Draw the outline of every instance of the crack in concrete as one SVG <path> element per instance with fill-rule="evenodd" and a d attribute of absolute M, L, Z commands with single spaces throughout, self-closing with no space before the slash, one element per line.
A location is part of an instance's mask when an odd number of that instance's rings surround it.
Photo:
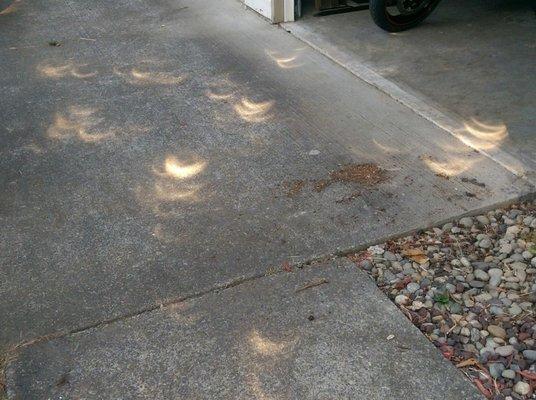
<path fill-rule="evenodd" d="M 18 344 L 7 350 L 6 355 L 32 345 L 98 328 L 176 304 L 194 299 L 223 290 L 229 289 L 251 281 L 288 272 L 280 266 L 278 269 L 260 274 L 237 277 L 226 282 L 214 285 L 204 290 L 181 296 L 171 298 L 151 304 L 134 311 L 88 324 L 72 329 L 55 332 L 37 337 Z M 289 264 L 294 272 L 312 265 L 332 260 L 344 258 L 350 254 L 361 251 L 371 246 L 383 243 L 401 237 L 407 236 L 419 231 L 424 230 L 456 220 L 465 216 L 473 216 L 518 202 L 527 201 L 536 198 L 536 190 L 527 194 L 517 196 L 507 201 L 476 209 L 454 216 L 433 222 L 432 224 L 394 233 L 369 242 L 339 250 L 323 255 L 313 256 L 302 261 Z"/>
<path fill-rule="evenodd" d="M 85 332 L 89 330 L 102 328 L 108 325 L 142 315 L 160 309 L 228 289 L 269 276 L 280 275 L 284 273 L 295 273 L 304 268 L 332 260 L 342 259 L 349 255 L 366 249 L 371 246 L 379 244 L 402 237 L 456 220 L 465 216 L 472 216 L 519 202 L 536 199 L 536 190 L 529 193 L 513 197 L 512 199 L 485 207 L 481 207 L 470 211 L 434 222 L 428 225 L 414 228 L 382 237 L 375 240 L 323 255 L 313 256 L 300 262 L 289 264 L 292 268 L 290 272 L 282 267 L 264 273 L 238 277 L 226 282 L 214 285 L 206 289 L 186 295 L 170 298 L 144 307 L 134 311 L 88 324 L 69 330 L 64 330 L 40 336 L 13 346 L 3 354 L 4 363 L 0 364 L 0 400 L 5 384 L 5 373 L 8 366 L 16 360 L 19 351 L 24 348 L 56 339 Z"/>

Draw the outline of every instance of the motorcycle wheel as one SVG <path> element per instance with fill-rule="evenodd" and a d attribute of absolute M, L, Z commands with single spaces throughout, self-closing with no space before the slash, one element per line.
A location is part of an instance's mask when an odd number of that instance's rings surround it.
<path fill-rule="evenodd" d="M 371 15 L 375 23 L 381 28 L 389 32 L 400 32 L 411 28 L 421 23 L 436 7 L 441 0 L 408 0 L 411 2 L 426 2 L 426 4 L 413 12 L 410 11 L 400 12 L 397 4 L 405 2 L 402 0 L 370 0 L 369 4 Z"/>

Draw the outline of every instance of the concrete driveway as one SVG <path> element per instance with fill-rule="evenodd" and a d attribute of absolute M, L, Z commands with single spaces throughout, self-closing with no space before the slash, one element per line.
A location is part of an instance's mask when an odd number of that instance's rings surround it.
<path fill-rule="evenodd" d="M 326 257 L 513 199 L 533 191 L 528 181 L 470 147 L 275 26 L 270 26 L 234 1 L 179 0 L 95 2 L 19 0 L 0 15 L 1 158 L 0 305 L 0 346 L 9 353 L 7 393 L 14 398 L 119 398 L 219 397 L 262 398 L 266 388 L 277 394 L 279 385 L 295 385 L 296 391 L 280 392 L 282 398 L 313 398 L 341 387 L 341 397 L 352 397 L 349 388 L 363 384 L 359 370 L 374 368 L 367 381 L 389 376 L 371 398 L 399 398 L 415 390 L 419 399 L 434 391 L 436 398 L 456 398 L 461 391 L 476 397 L 472 387 L 462 379 L 356 269 L 324 264 L 327 278 L 294 268 Z M 340 361 L 333 366 L 326 348 L 314 341 L 315 326 L 299 327 L 307 316 L 328 299 L 349 331 L 336 339 Z M 302 363 L 270 364 L 273 381 L 244 374 L 277 341 L 294 340 L 298 331 L 314 339 L 298 341 L 290 354 L 303 353 Z M 392 351 L 384 343 L 384 334 L 397 328 L 415 352 L 399 358 L 398 370 L 391 367 Z M 245 331 L 254 343 L 257 329 L 261 351 L 240 362 L 229 341 Z M 317 278 L 334 282 L 312 291 L 302 306 L 294 305 L 295 289 Z M 338 376 L 345 363 L 362 366 L 348 374 L 348 381 L 322 380 L 313 392 L 304 390 L 319 375 Z M 223 378 L 217 386 L 201 384 L 215 367 L 243 371 Z M 169 310 L 200 307 L 200 319 L 181 314 L 168 326 Z M 161 360 L 145 364 L 142 376 L 128 372 L 143 359 Z M 307 365 L 326 366 L 300 382 Z M 402 389 L 398 377 L 401 370 L 413 376 Z M 199 369 L 195 361 L 212 357 L 209 369 Z M 280 323 L 285 326 L 285 338 L 269 332 Z M 436 371 L 426 384 L 424 362 Z M 291 285 L 285 282 L 283 271 L 293 270 Z M 104 381 L 92 390 L 94 372 Z M 447 389 L 441 383 L 446 375 L 454 383 Z M 379 324 L 375 330 L 361 329 L 374 321 Z M 334 317 L 322 328 L 327 336 Z M 171 367 L 185 361 L 180 373 Z M 276 304 L 281 289 L 283 304 Z"/>

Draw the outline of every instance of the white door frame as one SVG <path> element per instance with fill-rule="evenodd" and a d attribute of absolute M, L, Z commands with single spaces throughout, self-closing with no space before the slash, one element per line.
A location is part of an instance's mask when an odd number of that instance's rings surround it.
<path fill-rule="evenodd" d="M 273 23 L 286 22 L 294 21 L 294 0 L 244 0 L 244 4 L 262 15 L 268 19 Z"/>
<path fill-rule="evenodd" d="M 279 21 L 282 22 L 291 22 L 295 20 L 295 0 L 284 0 L 283 9 L 284 9 L 283 14 L 283 21 Z"/>

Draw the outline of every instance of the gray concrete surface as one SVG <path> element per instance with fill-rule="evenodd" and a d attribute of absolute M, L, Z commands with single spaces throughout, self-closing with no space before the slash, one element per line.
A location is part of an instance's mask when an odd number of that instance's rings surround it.
<path fill-rule="evenodd" d="M 271 26 L 233 0 L 185 0 L 90 2 L 39 0 L 19 0 L 0 19 L 0 79 L 1 95 L 0 206 L 0 346 L 3 350 L 30 341 L 10 369 L 10 388 L 37 394 L 51 390 L 49 380 L 62 370 L 66 350 L 86 365 L 79 376 L 82 381 L 108 364 L 108 391 L 137 383 L 123 381 L 143 358 L 127 329 L 117 338 L 115 351 L 88 358 L 63 343 L 96 334 L 138 323 L 139 340 L 146 331 L 148 342 L 157 347 L 165 340 L 167 352 L 160 352 L 162 365 L 177 365 L 182 360 L 163 324 L 156 331 L 147 317 L 129 318 L 168 303 L 259 277 L 288 261 L 296 263 L 341 250 L 357 247 L 531 193 L 534 188 L 495 162 L 468 147 L 275 26 Z M 262 319 L 262 302 L 275 294 L 280 287 L 268 285 L 255 297 L 204 306 L 206 310 L 223 308 L 229 321 Z M 372 185 L 344 182 L 324 183 L 331 173 L 347 163 L 373 163 L 384 170 L 381 181 Z M 155 366 L 145 378 L 149 389 L 166 386 L 172 370 Z M 380 326 L 393 327 L 384 314 L 374 315 L 385 301 L 378 293 L 369 299 L 371 314 Z M 207 335 L 206 349 L 185 337 L 184 345 L 192 358 L 215 346 Z M 202 326 L 207 334 L 225 326 L 216 313 Z M 306 361 L 325 360 L 327 371 L 340 371 L 321 350 Z M 354 291 L 338 307 L 350 314 L 358 292 Z M 373 344 L 369 357 L 385 357 L 386 348 Z M 47 337 L 76 331 L 87 332 L 50 342 Z M 107 344 L 102 341 L 93 343 L 91 353 Z M 220 371 L 233 356 L 225 352 Z M 347 349 L 358 340 L 349 338 L 342 348 Z M 329 382 L 320 382 L 319 391 L 331 387 Z M 251 316 L 240 307 L 250 302 Z M 76 390 L 89 392 L 89 386 L 78 385 Z M 122 321 L 117 325 L 106 325 L 115 318 Z M 213 352 L 212 367 L 220 356 Z M 35 367 L 50 361 L 45 369 Z"/>
<path fill-rule="evenodd" d="M 7 374 L 11 397 L 25 399 L 73 399 L 78 398 L 115 399 L 341 399 L 399 400 L 403 398 L 436 400 L 480 399 L 478 392 L 453 366 L 443 360 L 440 354 L 376 287 L 375 283 L 353 265 L 321 264 L 297 272 L 268 277 L 111 324 L 107 326 L 47 342 L 22 351 L 18 360 L 9 367 Z M 300 290 L 311 282 L 329 281 L 305 290 Z"/>
<path fill-rule="evenodd" d="M 490 153 L 507 167 L 525 174 L 534 182 L 536 178 L 536 142 L 535 138 L 536 114 L 536 67 L 533 61 L 536 57 L 536 16 L 533 2 L 529 0 L 468 0 L 443 0 L 433 14 L 419 28 L 391 35 L 376 27 L 366 11 L 316 18 L 311 15 L 311 1 L 305 0 L 305 14 L 303 20 L 285 25 L 287 29 L 294 31 L 336 58 L 343 58 L 346 64 L 358 63 L 397 85 L 403 90 L 455 120 L 456 124 L 447 123 L 432 110 L 424 111 L 443 125 L 450 125 L 455 134 L 463 135 L 467 143 L 483 151 Z M 396 92 L 384 84 L 385 90 Z"/>
<path fill-rule="evenodd" d="M 78 2 L 19 1 L 13 12 L 2 16 L 0 44 L 3 53 L 0 82 L 2 86 L 2 202 L 1 341 L 4 347 L 52 332 L 79 328 L 244 277 L 256 276 L 286 260 L 297 261 L 368 242 L 509 199 L 529 190 L 528 186 L 496 164 L 453 139 L 310 49 L 278 28 L 269 25 L 232 1 L 223 1 L 217 10 L 209 8 L 209 2 L 169 1 L 148 4 L 142 1 L 96 2 L 90 6 Z M 348 163 L 373 162 L 388 170 L 389 180 L 373 188 L 337 183 L 317 193 L 309 182 L 297 195 L 288 197 L 287 182 L 325 179 L 332 170 Z M 452 175 L 449 180 L 436 175 L 438 169 Z M 461 180 L 474 177 L 483 187 Z M 353 201 L 343 201 L 357 191 L 361 194 Z M 51 40 L 57 40 L 62 46 L 49 46 Z"/>
<path fill-rule="evenodd" d="M 504 201 L 528 190 L 527 186 L 496 164 L 472 151 L 291 37 L 229 0 L 214 9 L 206 2 L 176 1 L 151 3 L 132 1 L 81 3 L 20 0 L 0 24 L 2 108 L 2 209 L 0 297 L 0 344 L 7 346 L 52 332 L 83 327 L 240 278 L 258 275 L 286 260 L 297 261 L 376 240 L 481 207 Z M 373 188 L 337 183 L 317 193 L 309 182 L 296 196 L 288 197 L 288 181 L 325 179 L 331 171 L 351 162 L 373 162 L 388 170 L 389 180 Z M 455 170 L 452 179 L 435 176 L 437 167 Z M 462 176 L 476 178 L 484 187 L 461 181 Z M 353 201 L 343 201 L 357 191 L 361 194 Z M 62 46 L 49 46 L 51 40 L 57 40 Z"/>

